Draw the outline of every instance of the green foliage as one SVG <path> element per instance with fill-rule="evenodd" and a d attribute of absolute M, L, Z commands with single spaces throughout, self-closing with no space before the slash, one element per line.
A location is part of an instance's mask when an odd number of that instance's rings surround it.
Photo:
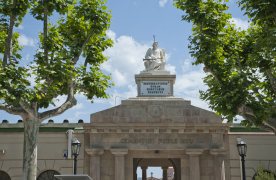
<path fill-rule="evenodd" d="M 175 6 L 185 12 L 183 19 L 193 24 L 193 33 L 190 37 L 190 53 L 195 60 L 195 64 L 204 64 L 207 75 L 204 79 L 204 83 L 209 87 L 206 92 L 201 91 L 201 98 L 208 101 L 212 109 L 230 121 L 232 121 L 237 114 L 242 115 L 246 120 L 242 122 L 246 125 L 258 125 L 269 124 L 275 128 L 276 126 L 276 61 L 276 18 L 275 13 L 276 1 L 267 0 L 263 1 L 247 0 L 243 0 L 239 1 L 239 5 L 244 9 L 251 20 L 251 26 L 246 30 L 242 30 L 236 27 L 231 21 L 232 16 L 227 11 L 227 2 L 223 0 L 175 0 Z"/>
<path fill-rule="evenodd" d="M 5 50 L 5 43 L 7 36 L 7 30 L 8 26 L 7 22 L 5 18 L 1 18 L 0 21 L 0 53 L 3 54 Z"/>
<path fill-rule="evenodd" d="M 39 20 L 43 20 L 43 15 L 45 8 L 47 11 L 47 13 L 50 17 L 54 11 L 58 12 L 60 14 L 65 14 L 68 10 L 69 6 L 76 2 L 73 1 L 75 0 L 31 0 L 32 7 L 31 9 L 31 13 L 33 16 L 34 17 Z"/>
<path fill-rule="evenodd" d="M 0 11 L 2 20 L 6 19 L 4 20 L 8 21 L 7 16 L 13 15 L 12 14 L 16 16 L 16 20 L 17 20 L 16 26 L 17 26 L 21 23 L 22 19 L 25 15 L 26 14 L 28 9 L 30 6 L 30 4 L 28 0 L 5 0 L 0 2 Z M 2 22 L 1 23 L 2 25 Z"/>
<path fill-rule="evenodd" d="M 9 0 L 1 3 L 0 36 L 0 59 L 4 54 L 7 35 L 10 28 L 8 23 L 13 12 L 17 20 L 21 20 L 28 10 L 35 19 L 45 21 L 44 17 L 53 15 L 56 12 L 55 16 L 59 15 L 59 19 L 55 24 L 47 23 L 47 36 L 44 36 L 43 28 L 39 36 L 40 44 L 32 62 L 28 65 L 22 66 L 20 53 L 21 48 L 18 44 L 19 33 L 13 31 L 12 48 L 12 57 L 7 66 L 0 66 L 0 99 L 7 108 L 14 108 L 21 109 L 21 114 L 28 114 L 28 109 L 33 109 L 38 113 L 40 108 L 47 108 L 57 96 L 66 95 L 71 96 L 76 93 L 83 93 L 91 100 L 95 97 L 107 97 L 105 90 L 111 85 L 109 76 L 105 75 L 99 68 L 100 64 L 108 59 L 102 54 L 104 50 L 112 45 L 112 41 L 105 36 L 110 24 L 111 17 L 110 12 L 105 5 L 105 1 L 99 0 L 82 0 L 78 1 L 72 0 L 67 0 L 29 1 L 19 0 L 15 1 Z M 43 53 L 47 51 L 47 56 Z M 34 79 L 32 84 L 30 79 Z M 22 21 L 18 21 L 18 25 Z"/>
<path fill-rule="evenodd" d="M 108 59 L 103 55 L 103 51 L 112 45 L 112 41 L 106 37 L 106 32 L 110 25 L 111 14 L 105 5 L 105 0 L 29 0 L 6 0 L 0 2 L 0 58 L 2 62 L 0 66 L 0 110 L 4 110 L 12 114 L 20 115 L 24 121 L 24 148 L 23 179 L 32 180 L 36 180 L 36 148 L 38 128 L 38 124 L 44 120 L 62 113 L 76 104 L 75 93 L 82 93 L 91 100 L 96 97 L 107 98 L 106 89 L 111 86 L 110 77 L 101 72 L 100 65 Z M 18 41 L 19 33 L 13 31 L 14 26 L 18 26 L 28 11 L 36 20 L 43 21 L 43 26 L 42 31 L 39 35 L 40 44 L 32 62 L 22 62 L 20 51 L 23 47 L 19 46 Z M 48 108 L 50 104 L 54 104 L 54 99 L 62 95 L 68 96 L 66 100 L 62 105 L 49 110 L 42 108 Z M 53 15 L 59 18 L 54 24 L 48 23 L 48 18 Z"/>
<path fill-rule="evenodd" d="M 276 175 L 273 173 L 269 171 L 265 170 L 261 167 L 257 169 L 256 176 L 255 174 L 253 179 L 256 180 L 274 180 L 276 179 Z"/>
<path fill-rule="evenodd" d="M 14 64 L 9 64 L 11 65 L 6 66 L 4 70 L 2 66 L 0 66 L 0 94 L 1 100 L 5 100 L 5 103 L 11 105 L 9 106 L 17 107 L 19 106 L 18 101 L 18 99 L 22 98 L 26 98 L 24 97 L 27 96 L 28 92 L 26 91 L 26 87 L 30 85 L 29 81 L 27 79 L 28 74 L 26 69 L 19 67 Z"/>

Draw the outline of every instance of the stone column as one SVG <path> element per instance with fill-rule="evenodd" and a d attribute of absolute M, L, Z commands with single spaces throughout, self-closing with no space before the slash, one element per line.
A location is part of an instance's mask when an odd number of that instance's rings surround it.
<path fill-rule="evenodd" d="M 190 155 L 189 156 L 189 164 L 190 168 L 189 173 L 190 171 L 190 178 L 188 179 L 193 180 L 200 180 L 200 155 L 202 154 L 203 150 L 201 149 L 188 149 L 187 151 L 186 149 L 186 154 Z"/>
<path fill-rule="evenodd" d="M 115 156 L 115 176 L 114 180 L 125 180 L 125 157 L 124 157 L 128 152 L 128 150 L 126 149 L 111 149 L 111 153 Z"/>
<path fill-rule="evenodd" d="M 98 149 L 94 148 L 96 149 L 87 149 L 85 150 L 88 155 L 90 155 L 90 178 L 91 176 L 93 180 L 100 180 L 101 178 L 100 174 L 101 160 L 100 162 L 101 156 L 104 152 L 104 150 L 102 149 Z"/>
<path fill-rule="evenodd" d="M 181 165 L 181 180 L 189 180 L 189 157 L 184 157 L 182 158 L 181 159 L 181 163 L 180 161 Z"/>
<path fill-rule="evenodd" d="M 214 176 L 214 180 L 225 180 L 225 174 L 221 173 L 224 172 L 225 172 L 223 168 L 225 167 L 222 166 L 224 157 L 226 152 L 225 150 L 217 149 L 212 149 L 211 151 L 210 149 L 210 154 L 213 155 L 214 166 L 214 170 L 213 172 Z"/>
<path fill-rule="evenodd" d="M 145 166 L 141 166 L 142 172 L 142 180 L 147 180 L 147 167 Z"/>
<path fill-rule="evenodd" d="M 167 180 L 168 178 L 168 173 L 167 175 L 168 167 L 162 167 L 163 173 L 163 179 L 161 180 Z"/>

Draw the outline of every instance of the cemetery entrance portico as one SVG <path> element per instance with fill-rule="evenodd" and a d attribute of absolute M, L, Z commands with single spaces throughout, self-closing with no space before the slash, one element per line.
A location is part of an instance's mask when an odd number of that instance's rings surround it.
<path fill-rule="evenodd" d="M 221 180 L 223 169 L 223 162 L 227 157 L 228 146 L 227 145 L 227 138 L 228 126 L 221 123 L 221 119 L 211 112 L 192 106 L 189 101 L 177 98 L 150 98 L 146 100 L 145 98 L 132 98 L 122 101 L 121 105 L 91 115 L 92 123 L 85 127 L 85 139 L 90 143 L 86 143 L 86 155 L 90 165 L 90 176 L 95 180 L 136 180 L 136 170 L 138 166 L 156 166 L 169 165 L 174 167 L 175 173 L 175 180 L 197 180 L 204 179 Z"/>
<path fill-rule="evenodd" d="M 127 99 L 122 101 L 120 105 L 92 114 L 91 115 L 91 123 L 85 126 L 86 152 L 86 163 L 89 168 L 90 176 L 95 180 L 136 180 L 137 176 L 136 172 L 138 167 L 142 168 L 143 180 L 145 180 L 147 167 L 152 166 L 163 167 L 163 179 L 166 179 L 166 169 L 173 166 L 175 174 L 174 180 L 222 180 L 224 169 L 224 160 L 229 159 L 227 156 L 229 150 L 228 143 L 228 125 L 222 123 L 221 118 L 214 113 L 191 105 L 191 101 L 185 100 L 181 98 L 174 97 L 174 86 L 176 75 L 174 75 L 164 69 L 165 57 L 164 51 L 158 48 L 155 41 L 153 48 L 148 50 L 144 59 L 145 69 L 135 76 L 135 81 L 137 85 L 137 97 Z M 160 58 L 155 56 L 160 54 Z"/>

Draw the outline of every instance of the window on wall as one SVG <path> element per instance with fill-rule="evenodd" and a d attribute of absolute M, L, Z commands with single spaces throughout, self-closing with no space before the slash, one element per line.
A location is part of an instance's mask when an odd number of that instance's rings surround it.
<path fill-rule="evenodd" d="M 3 180 L 11 180 L 10 176 L 5 172 L 4 171 L 0 171 L 0 179 Z"/>
<path fill-rule="evenodd" d="M 37 180 L 59 180 L 53 176 L 56 175 L 60 175 L 60 173 L 54 170 L 49 170 L 42 172 L 37 178 Z"/>

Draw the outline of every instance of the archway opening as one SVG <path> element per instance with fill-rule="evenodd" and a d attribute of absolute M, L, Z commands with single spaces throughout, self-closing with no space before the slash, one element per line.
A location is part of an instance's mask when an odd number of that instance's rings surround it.
<path fill-rule="evenodd" d="M 0 179 L 3 180 L 11 180 L 10 176 L 5 172 L 0 170 Z"/>
<path fill-rule="evenodd" d="M 60 173 L 54 170 L 47 170 L 41 173 L 40 174 L 37 178 L 37 180 L 59 180 L 55 177 L 53 176 L 55 175 L 60 175 Z"/>
<path fill-rule="evenodd" d="M 133 161 L 137 163 L 134 164 L 134 180 L 177 180 L 176 172 L 177 170 L 174 163 L 173 164 L 173 160 L 169 159 L 156 159 L 147 158 L 143 159 L 137 159 Z"/>

